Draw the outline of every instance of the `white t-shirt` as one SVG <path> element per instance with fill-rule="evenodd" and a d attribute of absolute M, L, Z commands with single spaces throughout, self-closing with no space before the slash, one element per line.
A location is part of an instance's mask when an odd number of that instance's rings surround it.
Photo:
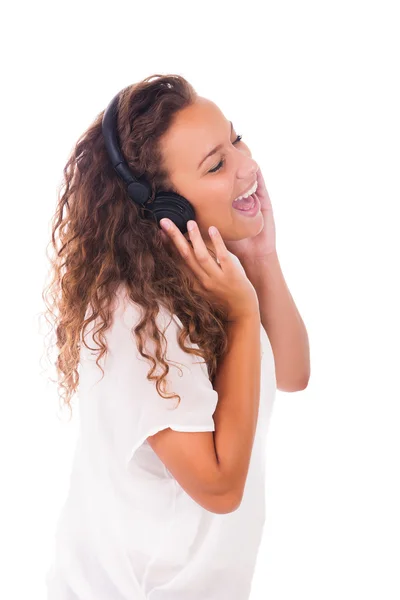
<path fill-rule="evenodd" d="M 215 431 L 213 416 L 218 400 L 201 357 L 185 353 L 178 345 L 177 335 L 182 324 L 177 315 L 170 315 L 162 305 L 157 320 L 167 339 L 167 359 L 180 364 L 170 366 L 167 391 L 179 394 L 181 398 L 165 399 L 158 395 L 155 383 L 146 379 L 150 365 L 139 353 L 131 328 L 137 323 L 141 314 L 138 306 L 127 298 L 125 287 L 121 285 L 118 292 L 113 324 L 105 334 L 109 353 L 100 362 L 105 376 L 96 364 L 97 353 L 90 351 L 82 343 L 79 370 L 79 436 L 74 456 L 68 495 L 57 523 L 54 548 L 55 556 L 46 574 L 47 600 L 248 600 L 265 518 L 265 446 L 268 427 L 276 392 L 275 365 L 271 346 L 265 330 L 261 325 L 262 349 L 259 414 L 248 474 L 241 504 L 233 513 L 217 514 L 206 510 L 192 499 L 173 477 L 145 439 L 166 427 L 179 431 Z M 92 329 L 84 335 L 91 349 L 99 348 L 90 336 Z M 185 344 L 199 348 L 187 338 Z M 145 347 L 153 349 L 148 339 Z"/>

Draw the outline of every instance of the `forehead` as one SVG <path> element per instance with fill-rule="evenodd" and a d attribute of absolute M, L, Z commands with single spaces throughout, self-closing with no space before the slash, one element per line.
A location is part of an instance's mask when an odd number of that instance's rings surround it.
<path fill-rule="evenodd" d="M 161 146 L 164 159 L 167 168 L 171 174 L 177 169 L 192 169 L 196 171 L 200 160 L 214 147 L 225 140 L 230 130 L 230 122 L 215 103 L 203 98 L 198 98 L 195 103 L 181 110 L 176 114 L 173 122 L 161 141 Z"/>

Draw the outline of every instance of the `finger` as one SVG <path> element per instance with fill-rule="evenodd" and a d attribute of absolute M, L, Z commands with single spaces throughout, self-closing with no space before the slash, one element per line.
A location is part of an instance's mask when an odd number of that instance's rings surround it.
<path fill-rule="evenodd" d="M 194 253 L 198 261 L 201 266 L 208 264 L 210 256 L 208 249 L 206 246 L 197 224 L 195 221 L 189 221 L 188 223 L 188 233 L 193 246 Z M 190 225 L 193 229 L 189 229 Z"/>
<path fill-rule="evenodd" d="M 166 243 L 168 243 L 170 241 L 167 235 L 164 230 L 161 229 L 160 232 L 161 237 L 163 242 Z"/>
<path fill-rule="evenodd" d="M 214 277 L 218 272 L 219 268 L 210 255 L 206 247 L 196 223 L 193 231 L 188 231 L 189 236 L 192 246 L 188 242 L 179 229 L 174 223 L 170 222 L 170 227 L 166 233 L 173 242 L 181 255 L 200 280 L 206 280 L 210 277 Z M 164 223 L 160 222 L 163 228 Z"/>
<path fill-rule="evenodd" d="M 178 228 L 173 222 L 168 219 L 163 218 L 160 222 L 160 226 L 161 226 L 168 237 L 170 242 L 172 241 L 182 256 L 186 259 L 189 255 L 190 246 L 185 238 Z"/>
<path fill-rule="evenodd" d="M 215 232 L 215 235 L 210 235 L 210 239 L 212 240 L 215 250 L 216 257 L 220 263 L 218 264 L 210 252 L 205 243 L 196 222 L 193 220 L 194 228 L 188 231 L 193 247 L 194 253 L 199 263 L 200 267 L 202 267 L 205 273 L 207 283 L 211 280 L 222 276 L 222 264 L 226 268 L 230 260 L 227 250 L 221 235 L 216 227 L 210 227 L 208 231 L 210 233 Z M 192 222 L 188 221 L 188 226 Z"/>
<path fill-rule="evenodd" d="M 229 265 L 231 265 L 231 259 L 229 255 L 228 250 L 221 235 L 219 231 L 215 226 L 210 226 L 208 231 L 210 238 L 213 243 L 219 264 L 219 269 L 222 270 L 229 268 Z"/>

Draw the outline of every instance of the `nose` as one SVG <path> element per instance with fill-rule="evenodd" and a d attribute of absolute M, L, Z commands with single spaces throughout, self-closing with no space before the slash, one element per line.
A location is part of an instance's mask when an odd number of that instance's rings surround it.
<path fill-rule="evenodd" d="M 238 172 L 238 177 L 239 179 L 243 179 L 250 182 L 255 180 L 256 174 L 258 172 L 259 168 L 258 164 L 253 159 L 249 157 L 250 163 L 248 161 L 246 165 L 245 165 L 240 168 Z"/>

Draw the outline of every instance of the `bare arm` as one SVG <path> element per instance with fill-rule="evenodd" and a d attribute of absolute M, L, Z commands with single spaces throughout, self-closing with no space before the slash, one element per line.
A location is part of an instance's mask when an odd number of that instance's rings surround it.
<path fill-rule="evenodd" d="M 191 497 L 206 509 L 218 513 L 231 512 L 237 508 L 241 501 L 248 471 L 255 433 L 259 406 L 261 349 L 259 316 L 251 316 L 228 325 L 228 350 L 218 366 L 214 387 L 218 394 L 218 404 L 213 416 L 216 431 L 198 432 L 180 432 L 167 428 L 146 439 L 164 463 L 172 475 Z"/>
<path fill-rule="evenodd" d="M 149 443 L 173 476 L 192 498 L 211 512 L 229 512 L 235 510 L 241 501 L 249 467 L 259 410 L 261 348 L 260 335 L 261 328 L 259 307 L 256 291 L 245 274 L 234 263 L 228 253 L 220 233 L 216 229 L 213 242 L 219 261 L 219 265 L 211 258 L 196 223 L 192 220 L 188 225 L 195 225 L 189 234 L 193 249 L 177 227 L 170 222 L 169 235 L 190 268 L 208 292 L 228 309 L 229 321 L 227 325 L 228 345 L 226 355 L 220 360 L 213 387 L 218 395 L 218 403 L 213 415 L 215 431 L 176 431 L 169 427 L 148 438 Z"/>
<path fill-rule="evenodd" d="M 217 461 L 220 478 L 221 493 L 230 493 L 240 503 L 246 481 L 256 429 L 259 408 L 261 348 L 260 335 L 260 321 L 258 317 L 253 316 L 230 324 L 228 330 L 229 348 L 219 367 L 213 388 L 218 392 L 218 405 L 213 416 L 215 424 L 215 431 L 214 435 Z"/>

